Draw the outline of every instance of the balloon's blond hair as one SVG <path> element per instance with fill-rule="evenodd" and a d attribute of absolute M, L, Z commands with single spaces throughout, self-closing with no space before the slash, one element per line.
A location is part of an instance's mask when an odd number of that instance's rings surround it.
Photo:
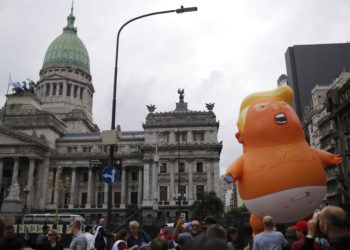
<path fill-rule="evenodd" d="M 273 99 L 286 102 L 290 105 L 292 103 L 293 97 L 293 90 L 287 85 L 283 85 L 279 87 L 272 90 L 268 91 L 259 92 L 248 95 L 242 102 L 241 106 L 240 107 L 240 112 L 237 124 L 238 128 L 240 132 L 243 132 L 244 127 L 246 119 L 246 115 L 249 107 L 250 107 L 250 105 L 262 100 Z"/>

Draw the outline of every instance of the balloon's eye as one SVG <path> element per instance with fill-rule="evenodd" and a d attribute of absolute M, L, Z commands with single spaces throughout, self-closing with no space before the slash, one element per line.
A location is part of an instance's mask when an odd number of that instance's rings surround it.
<path fill-rule="evenodd" d="M 255 109 L 258 111 L 262 111 L 267 109 L 268 105 L 267 103 L 259 103 L 255 104 Z"/>

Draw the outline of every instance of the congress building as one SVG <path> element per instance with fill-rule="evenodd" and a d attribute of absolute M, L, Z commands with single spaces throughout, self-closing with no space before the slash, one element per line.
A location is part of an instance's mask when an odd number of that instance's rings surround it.
<path fill-rule="evenodd" d="M 2 209 L 6 211 L 7 202 L 12 199 L 18 200 L 26 213 L 61 213 L 80 214 L 90 223 L 95 223 L 98 218 L 106 215 L 108 186 L 101 180 L 101 171 L 108 163 L 109 147 L 103 144 L 100 130 L 93 120 L 92 108 L 95 89 L 93 85 L 90 70 L 88 51 L 77 35 L 77 30 L 74 24 L 75 19 L 72 9 L 62 33 L 51 43 L 46 52 L 38 81 L 27 86 L 15 88 L 13 93 L 7 95 L 6 102 L 0 111 L 0 201 Z M 184 99 L 184 89 L 178 89 L 179 101 L 174 106 L 174 110 L 167 112 L 156 112 L 155 104 L 147 106 L 149 112 L 146 117 L 141 131 L 124 131 L 118 126 L 117 130 L 118 144 L 115 148 L 115 156 L 121 178 L 119 183 L 112 185 L 112 215 L 115 221 L 121 221 L 133 216 L 144 219 L 165 218 L 171 221 L 177 217 L 179 211 L 189 214 L 191 204 L 205 191 L 214 191 L 219 194 L 219 165 L 222 142 L 218 142 L 218 132 L 219 124 L 213 111 L 214 104 L 208 103 L 203 111 L 191 111 Z"/>

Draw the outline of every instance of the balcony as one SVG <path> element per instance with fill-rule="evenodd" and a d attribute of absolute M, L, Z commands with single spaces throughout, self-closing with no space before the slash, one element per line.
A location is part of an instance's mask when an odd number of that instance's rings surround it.
<path fill-rule="evenodd" d="M 159 200 L 158 205 L 163 206 L 170 205 L 170 202 L 168 201 L 162 200 L 164 201 L 160 201 Z"/>

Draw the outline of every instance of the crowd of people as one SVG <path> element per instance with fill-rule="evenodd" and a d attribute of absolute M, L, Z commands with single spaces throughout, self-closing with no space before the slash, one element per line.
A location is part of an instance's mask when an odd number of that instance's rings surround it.
<path fill-rule="evenodd" d="M 168 223 L 162 226 L 158 235 L 153 239 L 143 230 L 137 221 L 131 221 L 127 228 L 121 228 L 108 235 L 105 229 L 105 221 L 102 217 L 97 226 L 88 225 L 84 226 L 84 234 L 81 230 L 83 224 L 78 220 L 74 220 L 70 225 L 72 239 L 69 246 L 70 250 L 162 250 L 212 250 L 282 250 L 286 249 L 297 250 L 308 250 L 313 249 L 326 250 L 331 249 L 350 250 L 350 244 L 349 223 L 346 213 L 342 208 L 334 206 L 327 206 L 317 213 L 308 221 L 302 220 L 291 226 L 283 233 L 277 229 L 272 216 L 265 216 L 262 221 L 264 230 L 253 237 L 251 229 L 247 227 L 243 232 L 232 226 L 226 228 L 218 224 L 214 217 L 207 217 L 204 221 L 192 220 L 186 223 L 182 217 L 174 224 L 174 230 L 170 230 Z M 5 227 L 4 223 L 0 219 L 0 250 L 17 250 L 24 249 L 24 245 L 41 250 L 63 250 L 60 240 L 60 236 L 57 231 L 46 226 L 42 226 L 42 233 L 35 239 L 31 239 L 27 233 L 22 240 L 17 237 L 13 226 L 9 225 Z"/>

